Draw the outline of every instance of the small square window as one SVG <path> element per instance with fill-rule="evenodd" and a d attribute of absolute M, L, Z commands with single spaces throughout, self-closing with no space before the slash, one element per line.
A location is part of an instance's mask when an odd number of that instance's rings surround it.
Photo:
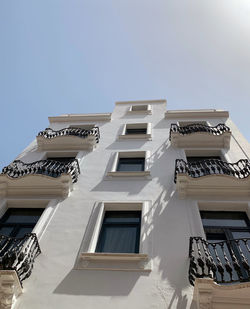
<path fill-rule="evenodd" d="M 117 253 L 139 253 L 140 232 L 141 220 L 141 211 L 106 211 L 103 221 L 101 230 L 96 248 L 96 252 Z"/>
<path fill-rule="evenodd" d="M 152 114 L 152 106 L 148 104 L 144 104 L 146 105 L 134 105 L 130 106 L 129 111 L 129 113 L 138 114 Z"/>

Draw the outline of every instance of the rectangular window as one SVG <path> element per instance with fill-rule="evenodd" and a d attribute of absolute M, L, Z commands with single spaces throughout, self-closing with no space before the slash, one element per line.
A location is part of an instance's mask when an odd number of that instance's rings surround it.
<path fill-rule="evenodd" d="M 139 253 L 140 238 L 141 216 L 141 211 L 106 211 L 104 217 L 101 230 L 97 244 L 96 252 L 117 253 Z"/>
<path fill-rule="evenodd" d="M 128 128 L 127 126 L 126 130 L 126 134 L 128 135 L 133 134 L 146 134 L 147 132 L 147 128 Z"/>
<path fill-rule="evenodd" d="M 190 163 L 198 162 L 206 160 L 216 159 L 217 160 L 221 160 L 221 157 L 219 156 L 187 156 L 187 162 Z"/>
<path fill-rule="evenodd" d="M 133 111 L 144 111 L 148 110 L 148 105 L 133 105 L 131 109 Z"/>
<path fill-rule="evenodd" d="M 23 236 L 28 233 L 31 233 L 43 212 L 45 208 L 9 208 L 5 213 L 1 219 L 0 217 L 0 234 L 7 236 L 18 238 L 24 237 Z"/>
<path fill-rule="evenodd" d="M 125 172 L 134 171 L 144 171 L 145 162 L 145 158 L 119 158 L 117 169 L 117 171 L 122 171 L 120 172 L 127 171 Z"/>

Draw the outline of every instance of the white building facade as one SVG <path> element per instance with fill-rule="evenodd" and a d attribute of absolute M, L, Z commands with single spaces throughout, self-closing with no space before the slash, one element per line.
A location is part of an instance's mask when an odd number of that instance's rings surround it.
<path fill-rule="evenodd" d="M 16 309 L 135 308 L 199 309 L 250 308 L 250 209 L 250 180 L 249 145 L 231 120 L 227 111 L 217 110 L 166 110 L 166 100 L 117 102 L 111 114 L 69 114 L 49 118 L 50 128 L 40 132 L 35 139 L 0 175 L 0 298 L 0 308 Z"/>

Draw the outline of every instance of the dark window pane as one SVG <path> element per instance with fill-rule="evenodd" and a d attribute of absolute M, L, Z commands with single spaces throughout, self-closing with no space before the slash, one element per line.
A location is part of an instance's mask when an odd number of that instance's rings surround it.
<path fill-rule="evenodd" d="M 9 236 L 10 236 L 11 232 L 13 231 L 13 227 L 0 227 L 0 235 Z"/>
<path fill-rule="evenodd" d="M 140 230 L 141 212 L 139 211 L 107 211 L 104 218 L 96 250 L 96 252 L 124 253 L 138 253 L 139 251 Z"/>
<path fill-rule="evenodd" d="M 141 212 L 139 211 L 130 211 L 132 212 L 126 211 L 107 211 L 104 219 L 104 223 L 138 223 L 140 222 Z"/>
<path fill-rule="evenodd" d="M 187 162 L 190 163 L 192 163 L 206 160 L 211 159 L 216 159 L 221 160 L 221 157 L 219 156 L 188 156 L 187 158 Z"/>
<path fill-rule="evenodd" d="M 15 235 L 15 238 L 23 238 L 21 237 L 25 236 L 25 234 L 31 233 L 34 227 L 20 227 Z"/>
<path fill-rule="evenodd" d="M 33 223 L 35 224 L 39 219 L 44 209 L 38 208 L 40 209 L 34 208 L 9 208 L 5 214 L 4 215 L 0 222 L 9 223 Z"/>
<path fill-rule="evenodd" d="M 147 129 L 145 128 L 127 128 L 126 130 L 126 134 L 145 134 L 147 133 Z"/>
<path fill-rule="evenodd" d="M 120 253 L 135 253 L 137 231 L 137 227 L 135 226 L 115 226 L 111 225 L 113 226 L 106 226 L 103 230 L 100 241 L 101 242 L 100 249 L 101 252 Z"/>
<path fill-rule="evenodd" d="M 118 164 L 117 171 L 144 171 L 145 158 L 120 158 Z"/>
<path fill-rule="evenodd" d="M 56 161 L 58 162 L 67 163 L 72 161 L 76 158 L 74 157 L 49 157 L 46 159 Z"/>
<path fill-rule="evenodd" d="M 232 227 L 247 227 L 247 219 L 245 213 L 241 212 L 226 212 L 206 211 L 201 211 L 201 215 L 203 226 L 210 226 L 227 227 L 231 226 Z"/>

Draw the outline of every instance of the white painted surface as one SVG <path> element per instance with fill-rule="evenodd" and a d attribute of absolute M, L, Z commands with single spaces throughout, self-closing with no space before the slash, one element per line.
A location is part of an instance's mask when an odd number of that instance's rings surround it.
<path fill-rule="evenodd" d="M 31 277 L 24 281 L 24 292 L 17 300 L 15 309 L 49 309 L 108 308 L 121 309 L 126 308 L 147 309 L 177 309 L 196 308 L 192 302 L 193 290 L 188 281 L 188 269 L 189 265 L 188 254 L 190 236 L 204 236 L 199 214 L 198 201 L 189 199 L 179 200 L 173 180 L 174 176 L 175 158 L 185 158 L 184 149 L 173 148 L 170 144 L 168 136 L 170 124 L 179 120 L 165 118 L 166 107 L 164 101 L 152 103 L 152 115 L 126 113 L 131 104 L 116 104 L 112 117 L 112 121 L 95 122 L 100 129 L 101 139 L 95 150 L 91 151 L 82 151 L 77 155 L 81 157 L 80 164 L 81 173 L 77 183 L 73 185 L 73 189 L 68 198 L 60 202 L 54 208 L 53 215 L 40 238 L 42 253 L 36 260 Z M 140 201 L 147 201 L 149 206 L 143 222 L 143 230 L 146 236 L 142 241 L 147 243 L 148 252 L 142 252 L 148 254 L 152 267 L 152 272 L 79 270 L 74 269 L 80 252 L 87 252 L 91 245 L 91 238 L 95 228 L 94 222 L 100 221 L 100 211 L 96 205 L 107 201 L 133 202 Z M 139 179 L 114 178 L 108 179 L 107 174 L 112 168 L 115 153 L 124 151 L 148 151 L 150 155 L 148 162 L 151 178 Z M 152 122 L 152 140 L 122 140 L 118 139 L 126 123 L 139 123 Z M 232 138 L 230 149 L 224 150 L 225 156 L 229 161 L 234 162 L 246 157 L 249 145 L 228 119 L 225 123 L 230 126 L 233 133 L 237 140 Z M 47 153 L 37 151 L 35 141 L 18 157 L 27 163 L 44 158 Z M 212 126 L 227 120 L 218 118 L 204 119 L 200 120 L 208 121 Z M 50 125 L 53 129 L 60 129 L 66 127 L 69 123 L 55 122 Z"/>

